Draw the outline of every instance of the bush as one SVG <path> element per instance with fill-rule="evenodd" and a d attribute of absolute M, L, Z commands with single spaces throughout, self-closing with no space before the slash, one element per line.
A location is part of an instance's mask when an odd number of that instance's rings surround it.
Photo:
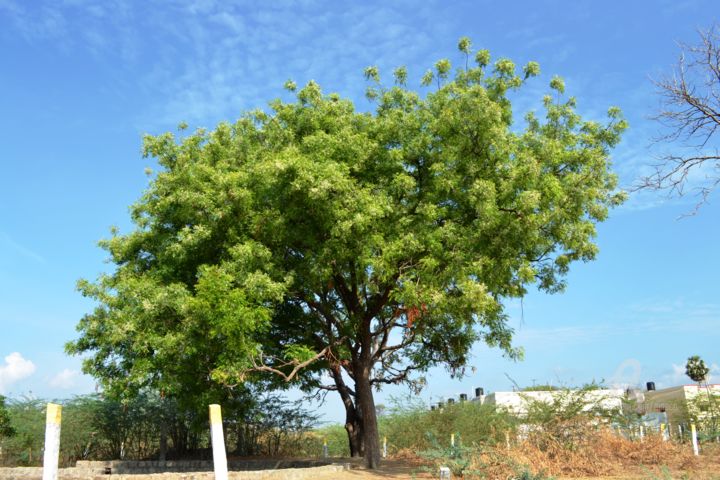
<path fill-rule="evenodd" d="M 494 445 L 505 442 L 505 432 L 515 432 L 518 422 L 512 415 L 491 405 L 482 405 L 476 402 L 466 402 L 447 405 L 443 408 L 430 411 L 423 402 L 412 397 L 404 397 L 400 399 L 393 399 L 389 413 L 380 418 L 379 425 L 381 436 L 388 436 L 388 449 L 392 452 L 402 449 L 428 450 L 434 447 L 430 438 L 434 438 L 441 445 L 449 445 L 451 433 L 461 435 L 466 445 Z"/>

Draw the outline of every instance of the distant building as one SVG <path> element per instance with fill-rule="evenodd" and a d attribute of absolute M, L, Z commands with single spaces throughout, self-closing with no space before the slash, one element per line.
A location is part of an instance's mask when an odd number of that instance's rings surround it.
<path fill-rule="evenodd" d="M 473 401 L 486 405 L 492 405 L 503 408 L 516 415 L 524 415 L 528 410 L 528 406 L 534 402 L 542 402 L 551 404 L 564 399 L 571 400 L 575 398 L 579 399 L 580 390 L 548 390 L 546 391 L 529 391 L 495 392 L 485 395 L 476 396 Z M 585 409 L 589 411 L 594 408 L 600 408 L 608 410 L 621 410 L 626 392 L 622 389 L 598 389 L 583 391 L 581 399 L 586 403 Z"/>
<path fill-rule="evenodd" d="M 707 396 L 708 391 L 705 386 L 685 385 L 656 390 L 654 382 L 647 382 L 647 390 L 633 389 L 622 389 L 572 390 L 512 391 L 494 392 L 486 395 L 483 388 L 475 388 L 475 396 L 471 401 L 486 405 L 490 405 L 505 409 L 510 413 L 521 416 L 528 412 L 528 407 L 534 402 L 554 403 L 558 401 L 566 401 L 581 400 L 586 403 L 584 410 L 588 411 L 599 408 L 608 411 L 615 410 L 631 416 L 637 415 L 636 422 L 659 427 L 660 423 L 685 424 L 693 420 L 701 422 L 713 413 L 720 418 L 720 384 L 709 385 L 711 396 Z M 460 398 L 461 403 L 466 400 L 467 396 L 463 394 Z M 438 407 L 442 408 L 444 402 L 439 402 Z M 448 399 L 448 403 L 453 403 L 455 399 Z"/>
<path fill-rule="evenodd" d="M 703 386 L 701 387 L 694 385 L 684 385 L 657 390 L 649 390 L 636 396 L 636 411 L 641 414 L 660 412 L 666 412 L 669 423 L 676 424 L 688 423 L 692 417 L 701 420 L 709 415 L 713 406 L 716 410 L 716 414 L 720 413 L 720 384 L 709 385 L 711 398 L 707 398 L 708 390 Z M 713 402 L 719 402 L 715 407 Z"/>

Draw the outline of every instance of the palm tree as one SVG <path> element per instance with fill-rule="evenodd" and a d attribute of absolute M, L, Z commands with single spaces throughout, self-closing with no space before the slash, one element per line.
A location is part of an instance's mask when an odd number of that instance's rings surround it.
<path fill-rule="evenodd" d="M 688 358 L 686 365 L 686 375 L 694 381 L 697 382 L 699 387 L 702 386 L 702 382 L 705 382 L 710 410 L 710 419 L 711 427 L 713 431 L 713 435 L 717 436 L 718 433 L 716 427 L 717 422 L 716 413 L 717 415 L 716 407 L 713 395 L 711 393 L 708 381 L 710 370 L 702 359 L 698 356 L 692 356 Z"/>
<path fill-rule="evenodd" d="M 706 365 L 704 361 L 698 356 L 692 356 L 688 358 L 686 365 L 686 375 L 699 384 L 700 387 L 701 382 L 706 381 L 710 370 Z"/>

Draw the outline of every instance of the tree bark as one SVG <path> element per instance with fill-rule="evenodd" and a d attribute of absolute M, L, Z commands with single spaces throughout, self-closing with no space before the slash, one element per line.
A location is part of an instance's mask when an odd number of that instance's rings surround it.
<path fill-rule="evenodd" d="M 366 465 L 368 469 L 375 469 L 379 467 L 381 457 L 380 452 L 379 433 L 374 398 L 370 382 L 371 361 L 367 361 L 356 370 L 355 374 L 356 402 L 359 407 L 362 417 L 362 428 L 365 449 L 364 456 Z"/>
<path fill-rule="evenodd" d="M 359 414 L 354 405 L 346 406 L 346 417 L 345 428 L 347 432 L 351 457 L 360 457 L 364 456 L 363 426 Z"/>
<path fill-rule="evenodd" d="M 352 392 L 345 383 L 342 377 L 341 367 L 335 363 L 330 368 L 337 390 L 340 395 L 346 411 L 346 415 L 345 428 L 348 435 L 349 448 L 351 457 L 362 457 L 364 453 L 363 431 L 362 424 L 362 416 L 357 407 L 356 401 L 353 400 Z"/>
<path fill-rule="evenodd" d="M 168 438 L 167 425 L 166 421 L 163 420 L 160 427 L 160 432 L 159 455 L 159 462 L 165 462 L 167 458 L 167 447 L 168 445 L 167 440 Z"/>

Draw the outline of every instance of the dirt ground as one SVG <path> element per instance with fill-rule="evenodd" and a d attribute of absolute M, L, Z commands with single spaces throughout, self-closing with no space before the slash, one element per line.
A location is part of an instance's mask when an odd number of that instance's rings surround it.
<path fill-rule="evenodd" d="M 339 474 L 335 473 L 327 476 L 317 476 L 312 480 L 373 480 L 410 479 L 414 478 L 421 479 L 438 478 L 434 475 L 422 469 L 422 464 L 416 461 L 405 459 L 388 459 L 383 461 L 380 469 L 375 471 L 368 471 L 358 462 L 348 460 L 341 460 L 341 462 L 352 463 L 352 469 Z M 660 468 L 639 466 L 623 475 L 619 476 L 593 477 L 554 477 L 558 480 L 670 480 L 678 479 L 699 480 L 720 480 L 720 458 L 705 458 L 697 468 L 691 471 L 664 471 Z"/>

